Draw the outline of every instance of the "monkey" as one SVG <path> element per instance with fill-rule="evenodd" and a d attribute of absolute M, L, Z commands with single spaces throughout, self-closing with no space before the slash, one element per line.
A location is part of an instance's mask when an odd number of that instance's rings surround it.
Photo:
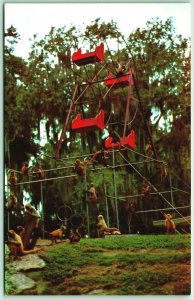
<path fill-rule="evenodd" d="M 75 166 L 75 170 L 79 176 L 83 176 L 85 174 L 84 167 L 83 161 L 82 163 L 79 159 L 78 159 L 76 159 Z"/>
<path fill-rule="evenodd" d="M 135 207 L 133 202 L 129 203 L 131 202 L 124 202 L 123 204 L 123 208 L 126 215 L 128 216 L 128 214 L 134 214 L 135 212 Z"/>
<path fill-rule="evenodd" d="M 80 162 L 82 161 L 80 159 L 76 159 L 75 166 L 75 170 L 79 176 L 83 177 L 85 174 L 85 168 L 89 165 L 93 163 L 86 157 L 84 160 L 84 162 Z"/>
<path fill-rule="evenodd" d="M 9 177 L 8 175 L 8 179 L 11 185 L 15 185 L 17 182 L 17 177 L 15 175 L 14 171 L 11 171 Z"/>
<path fill-rule="evenodd" d="M 84 160 L 83 164 L 85 168 L 89 165 L 92 165 L 93 164 L 91 160 L 89 159 L 91 158 L 85 157 Z"/>
<path fill-rule="evenodd" d="M 168 173 L 168 165 L 164 163 L 160 166 L 160 178 L 161 182 L 167 177 Z"/>
<path fill-rule="evenodd" d="M 88 197 L 94 201 L 98 200 L 97 199 L 96 191 L 93 183 L 92 184 L 91 182 L 90 187 L 88 191 L 89 195 L 91 195 Z"/>
<path fill-rule="evenodd" d="M 78 230 L 78 228 L 72 228 L 70 232 L 69 240 L 70 244 L 76 243 L 80 241 L 81 237 L 81 235 Z"/>
<path fill-rule="evenodd" d="M 16 234 L 18 234 L 22 239 L 25 233 L 25 228 L 23 226 L 19 225 L 20 226 L 17 226 L 15 230 Z"/>
<path fill-rule="evenodd" d="M 24 163 L 22 166 L 21 171 L 23 174 L 27 175 L 28 174 L 28 170 L 31 168 L 28 166 L 28 163 Z"/>
<path fill-rule="evenodd" d="M 12 194 L 10 194 L 10 196 L 7 208 L 9 209 L 7 210 L 12 210 L 16 208 L 17 202 L 16 197 Z"/>
<path fill-rule="evenodd" d="M 146 161 L 149 160 L 150 156 L 151 158 L 152 152 L 152 146 L 150 141 L 148 139 L 148 141 L 145 147 L 145 153 L 147 157 L 146 156 Z"/>
<path fill-rule="evenodd" d="M 98 222 L 97 227 L 99 231 L 103 232 L 104 235 L 110 234 L 119 235 L 121 234 L 120 230 L 117 228 L 113 227 L 109 228 L 106 223 L 104 219 L 103 215 L 98 215 Z"/>
<path fill-rule="evenodd" d="M 8 235 L 9 239 L 8 242 L 10 250 L 10 255 L 14 257 L 30 254 L 36 253 L 43 249 L 39 248 L 41 249 L 24 250 L 23 242 L 22 241 L 21 236 L 17 234 L 14 230 L 8 230 Z"/>
<path fill-rule="evenodd" d="M 165 218 L 165 222 L 166 232 L 168 234 L 175 234 L 176 232 L 176 227 L 174 221 L 173 222 L 171 214 L 164 214 Z"/>
<path fill-rule="evenodd" d="M 112 141 L 113 144 L 118 144 L 120 147 L 120 137 L 118 133 L 113 129 L 110 129 L 109 132 L 109 137 L 112 137 L 113 140 Z"/>
<path fill-rule="evenodd" d="M 125 66 L 122 65 L 121 67 L 121 64 L 118 64 L 116 68 L 116 77 L 120 77 L 123 76 L 126 69 Z"/>
<path fill-rule="evenodd" d="M 39 167 L 35 169 L 36 177 L 38 179 L 44 179 L 45 175 L 44 170 L 40 167 Z"/>
<path fill-rule="evenodd" d="M 94 165 L 96 161 L 97 162 L 106 166 L 107 166 L 107 162 L 106 162 L 109 157 L 109 151 L 107 151 L 102 149 L 94 153 L 93 158 L 92 156 L 93 163 Z"/>
<path fill-rule="evenodd" d="M 49 245 L 53 245 L 55 241 L 56 245 L 57 243 L 57 239 L 60 239 L 62 243 L 62 236 L 63 234 L 66 230 L 66 226 L 63 226 L 63 224 L 60 228 L 53 231 L 49 233 L 49 237 L 51 240 L 51 244 Z"/>
<path fill-rule="evenodd" d="M 150 195 L 151 190 L 151 186 L 148 185 L 148 186 L 143 187 L 142 192 L 145 197 L 149 197 Z"/>

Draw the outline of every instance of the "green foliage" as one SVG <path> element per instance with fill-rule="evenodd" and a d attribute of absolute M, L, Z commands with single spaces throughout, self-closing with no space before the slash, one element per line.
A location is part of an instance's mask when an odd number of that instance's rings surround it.
<path fill-rule="evenodd" d="M 147 105 L 159 111 L 157 121 L 152 124 L 155 142 L 160 141 L 160 148 L 158 149 L 162 158 L 166 160 L 168 155 L 169 160 L 173 166 L 176 159 L 177 173 L 180 168 L 180 163 L 177 165 L 176 155 L 180 157 L 179 152 L 180 148 L 189 146 L 190 135 L 188 125 L 186 131 L 181 131 L 181 142 L 179 131 L 177 130 L 180 125 L 183 130 L 182 118 L 186 124 L 189 124 L 189 112 L 185 103 L 188 99 L 185 90 L 185 78 L 188 77 L 188 67 L 190 54 L 190 41 L 177 34 L 174 27 L 172 19 L 168 18 L 165 22 L 155 19 L 148 21 L 145 28 L 141 29 L 139 28 L 129 36 L 128 41 L 131 53 L 135 62 L 135 68 L 137 73 L 139 90 L 145 111 Z M 160 127 L 159 121 L 162 117 L 166 121 L 163 128 Z M 165 146 L 170 140 L 174 142 L 169 144 L 168 151 Z M 170 148 L 176 149 L 176 154 L 172 154 Z M 169 121 L 168 114 L 172 116 L 172 121 Z"/>

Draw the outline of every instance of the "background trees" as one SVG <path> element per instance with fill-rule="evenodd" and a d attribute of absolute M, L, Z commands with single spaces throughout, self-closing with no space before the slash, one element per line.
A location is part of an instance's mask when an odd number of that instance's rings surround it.
<path fill-rule="evenodd" d="M 118 31 L 116 24 L 112 22 L 107 24 L 96 19 L 82 33 L 73 26 L 69 31 L 64 28 L 51 28 L 50 32 L 41 40 L 35 34 L 31 50 L 27 60 L 14 56 L 14 46 L 19 40 L 19 34 L 14 27 L 8 28 L 5 33 L 5 104 L 4 108 L 5 116 L 5 159 L 6 169 L 20 170 L 22 163 L 31 159 L 33 165 L 41 161 L 42 168 L 47 169 L 61 168 L 68 165 L 68 168 L 46 173 L 46 178 L 75 174 L 73 170 L 74 160 L 57 161 L 53 159 L 63 122 L 65 121 L 76 85 L 93 79 L 100 70 L 103 64 L 88 65 L 81 69 L 71 62 L 71 56 L 78 47 L 85 47 L 86 50 L 95 48 L 100 42 L 104 42 L 106 67 L 102 70 L 97 78 L 105 78 L 109 72 L 115 73 L 116 62 L 129 63 L 135 70 L 135 76 L 143 107 L 144 115 L 151 129 L 153 140 L 160 160 L 168 161 L 169 171 L 174 187 L 185 190 L 185 183 L 189 187 L 190 177 L 190 41 L 176 34 L 171 18 L 163 22 L 158 19 L 149 21 L 143 29 L 138 29 L 125 38 Z M 71 177 L 67 180 L 47 181 L 42 184 L 44 199 L 45 226 L 49 228 L 50 220 L 55 219 L 57 209 L 61 204 L 66 203 L 73 207 L 74 212 L 85 212 L 84 193 L 86 187 L 75 177 Z M 149 200 L 142 197 L 132 197 L 142 192 L 143 179 L 130 167 L 116 169 L 116 184 L 118 197 L 123 197 L 118 202 L 122 230 L 128 232 L 128 214 L 126 214 L 126 204 L 134 203 L 137 210 L 166 207 L 166 203 L 157 195 L 153 195 Z M 100 148 L 106 132 L 92 132 L 80 134 L 73 134 L 68 126 L 60 152 L 60 158 L 75 157 L 79 155 L 93 153 Z M 101 171 L 87 172 L 87 182 L 95 182 L 97 190 L 101 213 L 106 213 L 105 200 L 105 185 L 108 195 L 115 196 L 115 183 L 113 179 L 113 171 L 109 169 Z M 122 135 L 125 115 L 125 107 L 128 88 L 112 91 L 106 96 L 105 107 L 106 120 L 114 116 L 118 117 L 120 121 L 116 129 Z M 102 84 L 98 83 L 87 90 L 80 99 L 80 103 L 72 113 L 71 118 L 80 110 L 86 117 L 96 115 L 98 108 L 98 102 L 107 91 L 106 87 Z M 161 183 L 160 179 L 160 169 L 157 163 L 138 164 L 138 171 L 160 190 L 169 190 L 169 177 Z M 135 129 L 137 138 L 135 151 L 144 155 L 147 133 L 140 108 L 134 121 L 128 126 L 127 130 Z M 22 203 L 24 196 L 24 188 L 29 194 L 33 202 L 38 205 L 41 199 L 41 187 L 39 182 L 28 186 L 17 186 L 17 197 Z M 163 217 L 159 213 L 132 215 L 132 225 L 135 231 L 140 224 L 149 225 L 153 219 Z M 181 206 L 190 203 L 187 194 L 174 193 L 177 206 Z M 125 159 L 130 162 L 142 160 L 138 153 L 123 152 Z M 110 209 L 110 221 L 115 224 L 115 207 L 114 198 L 108 198 Z M 128 120 L 133 118 L 137 104 L 132 102 Z M 127 162 L 117 154 L 116 164 L 123 164 Z M 95 223 L 96 212 L 95 208 L 90 221 Z M 45 139 L 44 144 L 41 131 L 45 128 Z M 167 200 L 171 201 L 170 194 L 166 194 Z M 79 94 L 83 91 L 84 86 L 80 86 Z M 137 97 L 133 89 L 132 95 Z M 113 164 L 110 157 L 109 164 Z M 90 100 L 92 104 L 88 106 Z"/>

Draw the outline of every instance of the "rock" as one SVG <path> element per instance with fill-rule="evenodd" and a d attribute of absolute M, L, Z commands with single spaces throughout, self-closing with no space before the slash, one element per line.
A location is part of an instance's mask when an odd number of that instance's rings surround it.
<path fill-rule="evenodd" d="M 37 247 L 41 246 L 39 247 L 49 246 L 51 244 L 51 240 L 47 239 L 42 240 L 44 239 L 38 239 L 36 243 L 36 247 L 39 246 Z"/>
<path fill-rule="evenodd" d="M 36 270 L 44 268 L 46 264 L 45 264 L 44 260 L 41 259 L 38 255 L 34 254 L 27 254 L 29 255 L 22 256 L 21 259 L 13 262 L 12 265 L 15 271 L 23 271 L 32 270 Z"/>
<path fill-rule="evenodd" d="M 21 273 L 16 273 L 12 275 L 11 275 L 9 280 L 16 289 L 15 290 L 14 294 L 19 293 L 24 290 L 32 288 L 36 285 L 35 281 L 29 278 L 25 275 Z"/>

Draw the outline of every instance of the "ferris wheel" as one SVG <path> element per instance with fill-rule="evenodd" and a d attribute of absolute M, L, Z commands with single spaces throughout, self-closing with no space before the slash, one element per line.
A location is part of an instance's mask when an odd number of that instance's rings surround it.
<path fill-rule="evenodd" d="M 74 71 L 78 69 L 82 71 L 82 77 L 77 79 L 74 90 L 71 103 L 63 126 L 55 154 L 55 158 L 58 159 L 61 145 L 65 131 L 69 128 L 71 132 L 78 133 L 96 131 L 101 131 L 105 130 L 109 133 L 115 130 L 116 126 L 119 129 L 118 138 L 110 135 L 105 141 L 104 146 L 107 149 L 118 149 L 123 146 L 129 148 L 135 148 L 135 132 L 133 125 L 138 109 L 139 103 L 138 99 L 132 95 L 132 90 L 134 86 L 134 67 L 131 66 L 131 61 L 130 54 L 126 55 L 118 40 L 116 41 L 118 45 L 117 50 L 110 50 L 109 41 L 105 39 L 97 41 L 92 41 L 87 37 L 83 36 L 76 38 L 76 48 L 71 57 Z M 84 81 L 79 81 L 84 79 Z"/>

